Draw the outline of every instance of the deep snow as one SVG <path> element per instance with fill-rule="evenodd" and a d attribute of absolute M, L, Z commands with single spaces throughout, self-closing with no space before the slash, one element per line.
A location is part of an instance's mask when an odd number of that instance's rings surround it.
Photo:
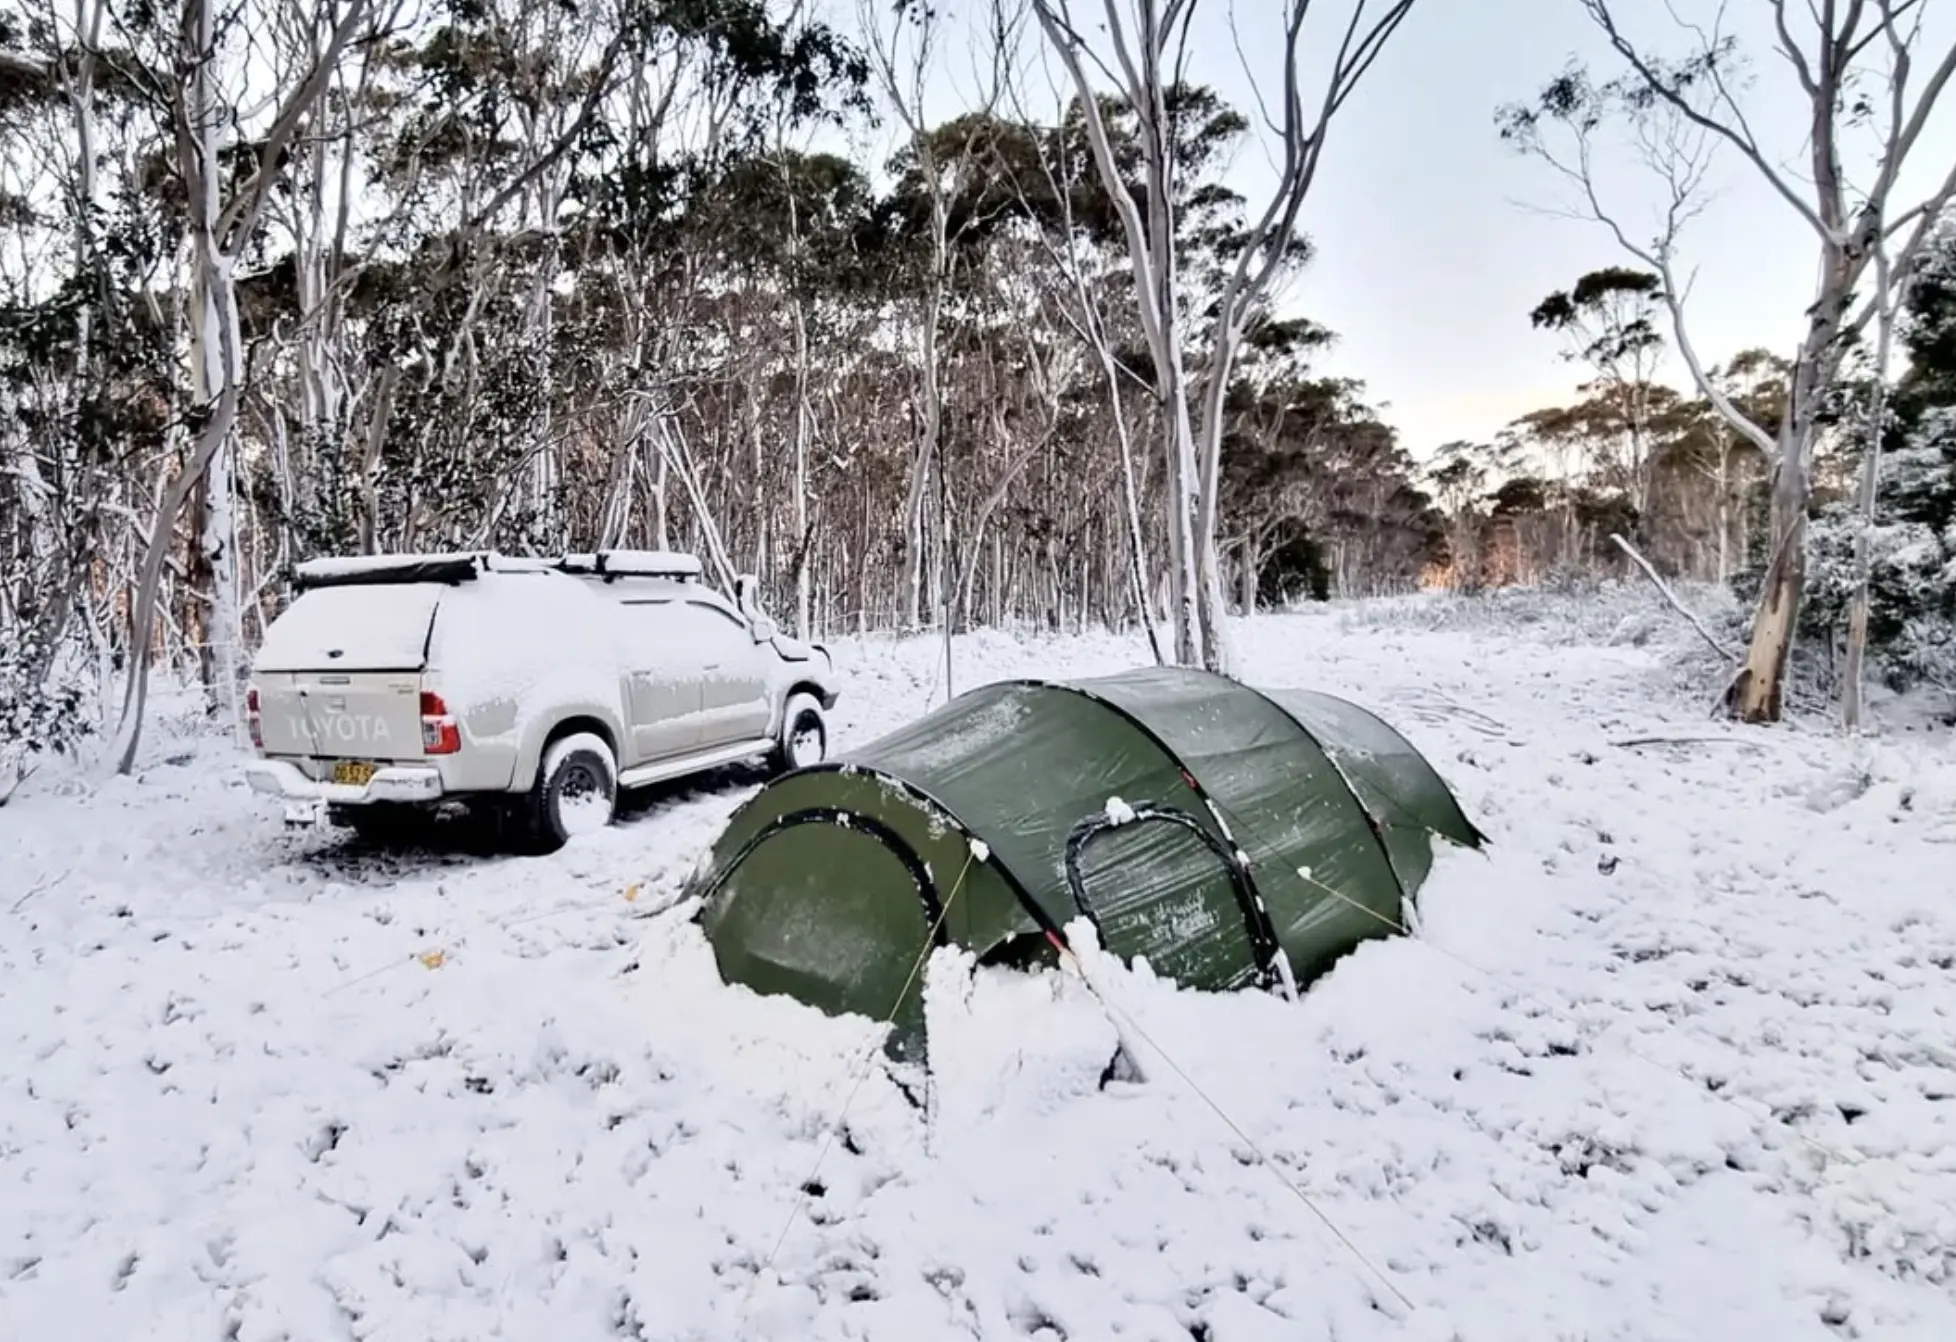
<path fill-rule="evenodd" d="M 1429 754 L 1494 844 L 1485 855 L 1447 853 L 1425 890 L 1422 936 L 1368 944 L 1294 1006 L 1262 995 L 1199 995 L 1099 966 L 1150 1079 L 1097 1088 L 1117 1035 L 1106 1008 L 1070 977 L 930 974 L 934 1077 L 927 1125 L 874 1066 L 869 1027 L 722 986 L 686 909 L 666 906 L 751 779 L 659 793 L 627 822 L 543 859 L 484 857 L 459 829 L 414 852 L 378 853 L 331 834 L 287 836 L 221 741 L 167 739 L 143 774 L 73 797 L 43 783 L 0 811 L 0 1339 L 774 1339 L 1075 1338 L 1189 1342 L 1924 1339 L 1956 1338 L 1956 757 L 1946 734 L 1844 742 L 1815 727 L 1749 731 L 1706 720 L 1704 686 L 1678 674 L 1670 619 L 1636 593 L 1528 609 L 1529 623 L 1432 598 L 1254 619 L 1234 631 L 1245 678 L 1343 693 L 1376 708 Z M 926 707 L 941 681 L 939 644 L 850 643 L 835 743 L 860 741 Z M 957 687 L 1010 674 L 1081 675 L 1133 664 L 1143 645 L 1107 635 L 1059 642 L 985 634 L 960 641 Z"/>

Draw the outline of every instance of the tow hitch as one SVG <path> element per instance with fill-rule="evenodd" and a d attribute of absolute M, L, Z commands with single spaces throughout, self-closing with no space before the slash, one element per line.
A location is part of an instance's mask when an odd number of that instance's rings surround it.
<path fill-rule="evenodd" d="M 288 829 L 317 828 L 325 823 L 326 811 L 324 801 L 314 799 L 287 802 L 284 809 L 284 825 Z"/>

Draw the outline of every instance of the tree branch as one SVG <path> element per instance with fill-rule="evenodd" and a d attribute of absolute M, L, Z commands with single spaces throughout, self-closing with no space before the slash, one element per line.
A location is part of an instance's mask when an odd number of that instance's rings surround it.
<path fill-rule="evenodd" d="M 280 176 L 288 146 L 338 68 L 340 51 L 367 16 L 368 0 L 350 0 L 346 12 L 333 27 L 326 44 L 297 88 L 287 95 L 259 151 L 254 171 L 213 224 L 213 234 L 226 254 L 234 254 L 255 226 L 271 189 Z M 216 53 L 204 53 L 203 59 L 213 59 Z"/>
<path fill-rule="evenodd" d="M 1822 238 L 1839 245 L 1846 239 L 1807 202 L 1780 171 L 1771 165 L 1745 125 L 1742 115 L 1736 128 L 1699 109 L 1621 32 L 1607 0 L 1582 0 L 1583 6 L 1604 33 L 1613 48 L 1633 70 L 1641 82 L 1654 95 L 1704 131 L 1731 144 L 1757 169 L 1767 182 Z M 1732 100 L 1719 79 L 1716 86 L 1729 104 Z M 1772 0 L 1776 10 L 1783 10 L 1784 0 Z M 1708 59 L 1713 59 L 1713 52 L 1705 52 Z"/>

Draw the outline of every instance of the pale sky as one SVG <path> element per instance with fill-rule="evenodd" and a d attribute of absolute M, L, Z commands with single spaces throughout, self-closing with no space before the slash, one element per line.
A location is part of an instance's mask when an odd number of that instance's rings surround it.
<path fill-rule="evenodd" d="M 1322 371 L 1363 379 L 1408 448 L 1420 456 L 1454 438 L 1484 440 L 1521 413 L 1570 398 L 1579 375 L 1559 358 L 1556 337 L 1532 329 L 1527 314 L 1543 296 L 1606 264 L 1632 264 L 1600 226 L 1541 212 L 1565 199 L 1552 171 L 1501 144 L 1493 121 L 1499 103 L 1526 99 L 1578 55 L 1603 78 L 1619 69 L 1578 0 L 1422 0 L 1336 121 L 1303 220 L 1319 251 L 1290 304 L 1341 335 Z M 1718 194 L 1684 236 L 1681 271 L 1698 271 L 1689 307 L 1691 339 L 1711 364 L 1753 344 L 1791 354 L 1813 286 L 1817 256 L 1813 232 L 1736 153 L 1725 152 L 1711 178 Z M 1277 0 L 1198 0 L 1193 77 L 1250 112 L 1250 84 L 1231 32 L 1232 8 L 1250 69 L 1267 89 L 1276 77 Z M 1755 78 L 1746 106 L 1756 130 L 1789 160 L 1800 154 L 1803 108 L 1790 66 L 1765 47 L 1771 10 L 1762 0 L 1737 0 Z M 965 32 L 947 32 L 927 93 L 934 121 L 970 105 L 977 82 Z M 1956 159 L 1956 94 L 1916 152 L 1898 204 L 1911 205 Z M 1682 55 L 1690 41 L 1655 0 L 1619 0 L 1634 35 L 1646 49 Z M 1613 157 L 1605 182 L 1631 221 L 1650 220 L 1647 173 L 1626 157 Z M 1306 43 L 1308 72 L 1325 64 L 1353 0 L 1318 0 Z M 1230 181 L 1256 204 L 1270 181 L 1265 148 L 1251 144 L 1241 155 Z M 1055 97 L 1044 76 L 1034 75 L 1024 97 L 1031 113 L 1049 120 Z M 1919 74 L 1949 42 L 1939 15 L 1917 59 Z M 1705 0 L 1669 0 L 1684 18 L 1710 23 L 1720 7 Z M 940 0 L 942 9 L 964 23 L 983 10 L 982 0 Z M 1081 28 L 1104 13 L 1101 0 L 1072 0 Z M 1687 374 L 1675 363 L 1667 373 L 1682 386 Z M 1035 26 L 1026 43 L 1036 53 L 1040 39 Z"/>

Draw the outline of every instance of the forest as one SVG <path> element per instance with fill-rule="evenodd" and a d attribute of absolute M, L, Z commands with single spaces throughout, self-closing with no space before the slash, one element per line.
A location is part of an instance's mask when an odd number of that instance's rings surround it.
<path fill-rule="evenodd" d="M 1826 329 L 1702 363 L 1682 390 L 1655 375 L 1685 331 L 1672 251 L 1627 240 L 1562 290 L 1488 319 L 1567 358 L 1581 386 L 1484 443 L 1457 442 L 1416 460 L 1362 382 L 1322 371 L 1336 335 L 1285 300 L 1288 284 L 1317 262 L 1303 209 L 1337 113 L 1415 6 L 1357 3 L 1321 101 L 1299 88 L 1306 23 L 1304 0 L 1282 5 L 1279 110 L 1239 107 L 1175 73 L 1177 5 L 1145 7 L 1120 61 L 1102 61 L 1060 0 L 997 9 L 973 52 L 921 3 L 864 5 L 860 31 L 766 0 L 628 0 L 519 6 L 506 0 L 1 1 L 0 38 L 0 725 L 8 766 L 106 730 L 129 766 L 151 675 L 200 680 L 214 718 L 236 722 L 244 668 L 294 563 L 321 554 L 484 549 L 533 554 L 614 546 L 693 549 L 722 574 L 751 573 L 785 625 L 804 635 L 921 627 L 1146 625 L 1160 658 L 1226 666 L 1221 614 L 1285 601 L 1625 578 L 1730 584 L 1761 611 L 1730 698 L 1741 717 L 1775 719 L 1789 649 L 1866 642 L 1875 672 L 1896 682 L 1956 682 L 1956 242 L 1941 225 L 1950 190 L 1884 218 L 1892 172 L 1916 137 L 1890 139 L 1870 221 L 1837 173 L 1805 187 L 1823 259 Z M 1719 139 L 1732 94 L 1688 57 L 1675 66 L 1635 60 L 1614 84 L 1567 72 L 1489 129 L 1555 164 L 1558 133 L 1587 146 L 1602 125 L 1695 129 L 1682 158 Z M 1815 97 L 1832 110 L 1849 65 L 1878 55 L 1867 33 L 1821 35 Z M 1272 128 L 1281 153 L 1274 195 L 1247 200 L 1229 185 L 1228 164 Z M 971 106 L 946 120 L 925 115 L 933 69 L 979 70 Z M 1065 97 L 1033 96 L 1025 53 L 1049 56 Z"/>

